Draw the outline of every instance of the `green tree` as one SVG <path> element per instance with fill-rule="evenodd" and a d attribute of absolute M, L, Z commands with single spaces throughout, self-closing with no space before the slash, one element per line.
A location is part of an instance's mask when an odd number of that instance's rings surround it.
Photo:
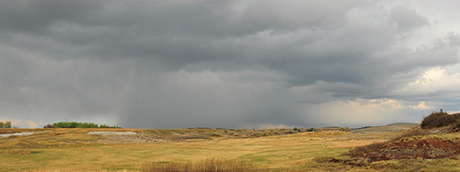
<path fill-rule="evenodd" d="M 59 122 L 57 123 L 53 123 L 52 126 L 58 128 L 121 128 L 117 126 L 116 126 L 110 127 L 112 126 L 108 126 L 104 124 L 103 124 L 99 126 L 98 124 L 85 122 L 86 123 L 76 122 Z M 46 129 L 46 127 L 50 128 L 52 127 L 45 126 Z M 50 124 L 49 124 L 50 126 L 52 125 Z"/>
<path fill-rule="evenodd" d="M 0 122 L 0 128 L 12 128 L 11 123 L 10 121 L 5 121 L 7 122 Z"/>

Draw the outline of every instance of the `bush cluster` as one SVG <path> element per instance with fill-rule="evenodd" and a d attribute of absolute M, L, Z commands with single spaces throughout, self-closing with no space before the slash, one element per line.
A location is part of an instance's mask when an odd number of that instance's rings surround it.
<path fill-rule="evenodd" d="M 429 115 L 430 116 L 424 117 L 424 118 L 421 124 L 421 127 L 424 128 L 433 128 L 451 125 L 451 124 L 455 124 L 458 118 L 459 120 L 460 116 L 460 113 L 453 114 L 449 114 L 445 112 L 439 111 L 441 112 L 434 112 Z"/>
<path fill-rule="evenodd" d="M 0 122 L 0 128 L 12 128 L 11 123 L 10 121 L 5 121 L 7 122 Z"/>
<path fill-rule="evenodd" d="M 109 126 L 104 124 L 100 125 L 92 123 L 86 123 L 88 122 L 83 123 L 79 122 L 59 122 L 57 123 L 49 124 L 43 127 L 46 128 L 121 128 L 117 126 Z"/>
<path fill-rule="evenodd" d="M 421 136 L 429 134 L 429 132 L 425 130 L 409 130 L 387 141 L 383 142 L 375 142 L 367 145 L 355 147 L 349 150 L 349 155 L 352 156 L 364 156 L 373 152 L 378 152 L 387 145 L 389 145 L 402 139 L 405 138 L 417 136 Z"/>

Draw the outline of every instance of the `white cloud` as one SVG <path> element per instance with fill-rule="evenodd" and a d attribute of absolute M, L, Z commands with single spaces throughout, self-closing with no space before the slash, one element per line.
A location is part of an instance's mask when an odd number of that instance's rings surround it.
<path fill-rule="evenodd" d="M 420 110 L 428 109 L 432 109 L 432 107 L 427 106 L 426 107 L 425 102 L 421 101 L 418 105 L 412 107 L 415 109 L 422 109 Z"/>
<path fill-rule="evenodd" d="M 394 95 L 406 95 L 404 96 L 413 95 L 426 95 L 430 94 L 446 92 L 453 93 L 460 91 L 460 73 L 451 73 L 447 72 L 445 68 L 441 67 L 435 67 L 425 71 L 424 73 L 419 76 L 416 81 L 408 84 L 402 88 L 393 92 Z"/>

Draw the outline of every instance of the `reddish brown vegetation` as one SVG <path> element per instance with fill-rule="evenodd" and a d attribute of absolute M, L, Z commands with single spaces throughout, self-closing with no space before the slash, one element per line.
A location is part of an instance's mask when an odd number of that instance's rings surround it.
<path fill-rule="evenodd" d="M 392 143 L 397 142 L 404 138 L 413 137 L 411 136 L 425 135 L 429 133 L 425 130 L 416 129 L 412 129 L 400 135 L 395 137 L 388 141 L 384 142 L 378 142 L 367 145 L 355 147 L 349 151 L 349 155 L 353 157 L 365 157 L 369 155 L 379 151 Z"/>
<path fill-rule="evenodd" d="M 405 139 L 387 144 L 374 151 L 362 154 L 356 157 L 362 157 L 367 159 L 372 162 L 375 161 L 395 159 L 416 159 L 414 158 L 432 159 L 443 158 L 453 156 L 460 152 L 460 146 L 453 142 L 449 140 L 445 140 L 437 138 L 428 138 L 430 139 L 413 140 Z"/>
<path fill-rule="evenodd" d="M 360 162 L 366 161 L 370 162 L 395 159 L 414 159 L 418 158 L 429 159 L 435 159 L 449 157 L 456 157 L 460 152 L 460 138 L 456 139 L 443 139 L 435 137 L 420 137 L 418 136 L 429 134 L 433 130 L 440 130 L 440 127 L 449 126 L 447 132 L 455 132 L 460 130 L 460 113 L 452 114 L 445 113 L 441 110 L 440 112 L 433 112 L 422 120 L 421 128 L 414 128 L 388 141 L 371 144 L 354 148 L 350 150 L 349 154 L 351 158 L 365 159 Z M 432 133 L 438 133 L 437 131 Z"/>

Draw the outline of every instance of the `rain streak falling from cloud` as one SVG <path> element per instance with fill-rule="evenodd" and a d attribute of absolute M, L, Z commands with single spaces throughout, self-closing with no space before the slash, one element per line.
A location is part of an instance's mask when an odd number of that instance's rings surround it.
<path fill-rule="evenodd" d="M 0 2 L 0 119 L 15 121 L 17 126 L 30 127 L 61 121 L 85 121 L 137 128 L 177 128 L 200 127 L 227 128 L 257 128 L 283 126 L 316 127 L 337 125 L 355 127 L 366 125 L 380 125 L 397 121 L 419 122 L 423 116 L 441 108 L 450 112 L 459 111 L 460 67 L 458 53 L 460 43 L 457 2 L 447 1 L 369 1 L 355 0 L 333 1 L 329 0 L 291 1 L 286 2 L 273 0 L 235 1 L 180 0 L 164 1 L 53 1 L 16 0 Z"/>

